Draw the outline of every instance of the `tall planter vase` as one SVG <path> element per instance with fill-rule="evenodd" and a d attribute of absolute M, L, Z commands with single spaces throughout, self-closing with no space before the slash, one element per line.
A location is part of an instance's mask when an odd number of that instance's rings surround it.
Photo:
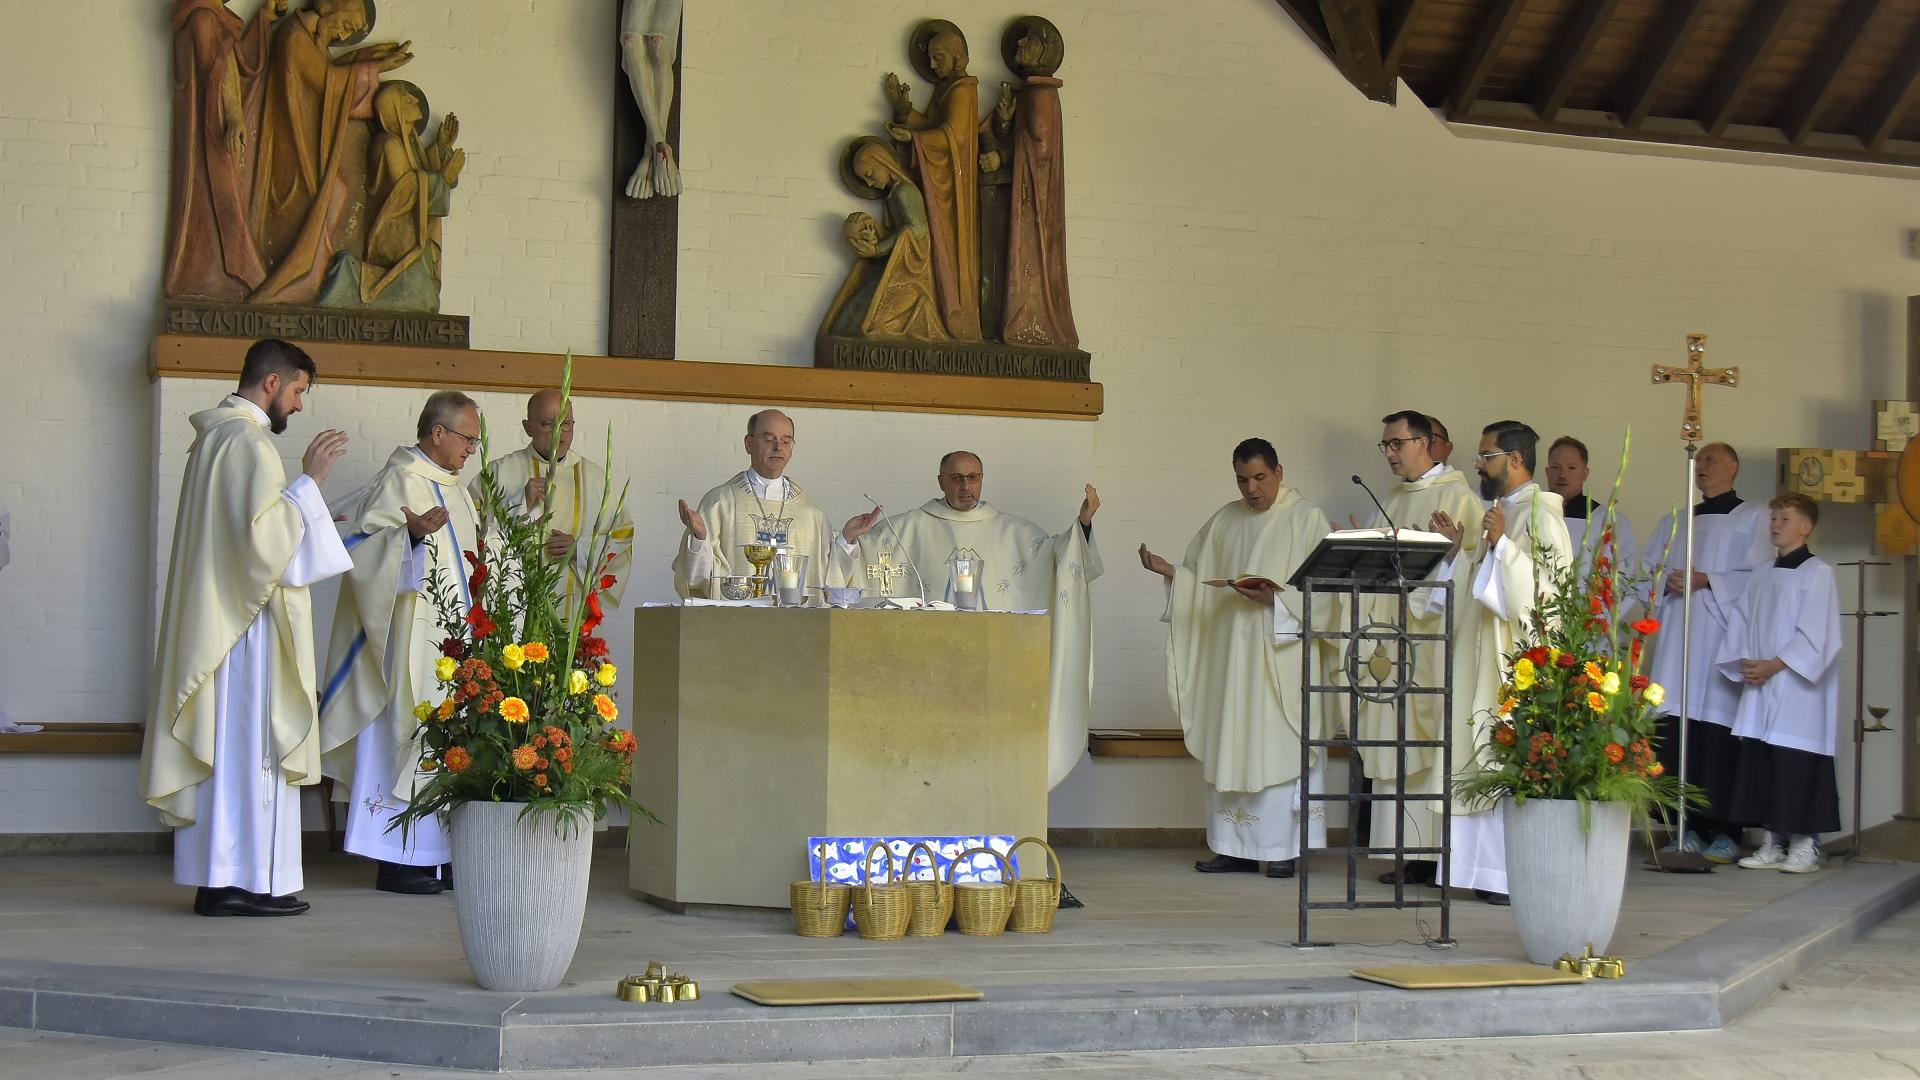
<path fill-rule="evenodd" d="M 591 861 L 593 832 L 589 825 L 572 826 L 549 813 L 521 820 L 524 803 L 467 802 L 454 808 L 451 817 L 451 842 L 457 881 L 455 904 L 462 945 L 478 983 L 488 990 L 526 992 L 548 990 L 560 984 L 572 962 L 582 926 Z"/>
<path fill-rule="evenodd" d="M 1523 803 L 1503 801 L 1508 882 L 1512 910 L 1527 958 L 1533 964 L 1550 965 L 1566 953 L 1581 954 L 1590 943 L 1598 954 L 1604 952 L 1614 932 L 1624 889 L 1631 826 L 1629 808 L 1625 803 L 1597 802 L 1590 804 L 1590 827 L 1583 832 L 1580 803 L 1570 800 L 1530 799 Z"/>

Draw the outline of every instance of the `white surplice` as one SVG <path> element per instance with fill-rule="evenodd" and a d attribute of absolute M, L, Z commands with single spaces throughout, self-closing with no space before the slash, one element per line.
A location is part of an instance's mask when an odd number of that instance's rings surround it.
<path fill-rule="evenodd" d="M 1725 495 L 1703 501 L 1694 513 L 1695 555 L 1693 569 L 1708 576 L 1709 587 L 1692 591 L 1691 646 L 1689 652 L 1686 711 L 1695 719 L 1731 728 L 1740 688 L 1717 674 L 1714 665 L 1723 648 L 1729 610 L 1744 593 L 1753 570 L 1770 563 L 1775 555 L 1769 537 L 1769 512 L 1763 504 L 1741 502 L 1729 512 L 1710 512 L 1730 501 Z M 1664 710 L 1678 715 L 1682 708 L 1682 628 L 1685 612 L 1679 594 L 1666 594 L 1664 580 L 1651 583 L 1659 598 L 1655 616 L 1663 626 L 1655 641 L 1647 674 L 1666 691 Z M 1676 536 L 1671 513 L 1655 528 L 1641 561 L 1649 571 L 1668 573 L 1684 568 L 1686 540 L 1683 519 Z"/>
<path fill-rule="evenodd" d="M 1761 740 L 1771 745 L 1832 757 L 1836 751 L 1839 704 L 1838 658 L 1842 641 L 1838 598 L 1833 567 L 1815 556 L 1789 568 L 1771 564 L 1754 571 L 1738 603 L 1733 605 L 1721 653 L 1716 659 L 1719 673 L 1736 686 L 1739 696 L 1732 729 L 1737 737 Z M 1787 667 L 1757 687 L 1743 684 L 1738 666 L 1742 659 L 1776 659 L 1783 661 Z"/>
<path fill-rule="evenodd" d="M 206 682 L 214 697 L 214 752 L 212 776 L 197 786 L 197 818 L 174 833 L 174 879 L 178 884 L 212 888 L 232 887 L 263 895 L 287 896 L 304 889 L 301 853 L 301 812 L 299 788 L 290 785 L 275 753 L 270 733 L 274 650 L 282 647 L 270 612 L 262 610 Z M 284 490 L 283 497 L 299 509 L 304 532 L 281 579 L 284 586 L 302 588 L 346 572 L 352 566 L 316 484 L 303 474 Z M 242 408 L 266 427 L 269 417 L 252 402 L 232 395 L 222 407 Z"/>
<path fill-rule="evenodd" d="M 1573 551 L 1577 554 L 1581 581 L 1587 581 L 1595 557 L 1600 553 L 1606 510 L 1605 503 L 1590 502 L 1589 516 L 1582 518 L 1567 516 L 1563 517 Z M 1641 553 L 1636 541 L 1636 533 L 1629 518 L 1616 508 L 1614 515 L 1614 549 L 1617 553 L 1615 571 L 1618 576 L 1631 577 L 1639 572 Z"/>
<path fill-rule="evenodd" d="M 1499 499 L 1505 514 L 1505 534 L 1482 559 L 1475 576 L 1471 599 L 1462 612 L 1459 633 L 1476 635 L 1474 671 L 1459 673 L 1471 681 L 1456 684 L 1454 736 L 1456 771 L 1469 772 L 1485 751 L 1490 727 L 1484 720 L 1497 710 L 1508 661 L 1540 600 L 1554 591 L 1556 573 L 1573 559 L 1560 497 L 1529 481 Z M 1455 804 L 1448 869 L 1448 885 L 1500 893 L 1508 892 L 1503 823 L 1499 804 Z M 1461 689 L 1469 689 L 1467 710 L 1460 710 Z"/>

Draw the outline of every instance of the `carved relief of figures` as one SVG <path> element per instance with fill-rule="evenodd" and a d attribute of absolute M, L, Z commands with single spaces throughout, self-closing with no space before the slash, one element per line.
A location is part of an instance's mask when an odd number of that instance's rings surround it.
<path fill-rule="evenodd" d="M 424 93 L 411 83 L 380 80 L 412 59 L 409 43 L 364 45 L 377 15 L 375 0 L 312 0 L 290 12 L 288 0 L 266 0 L 251 22 L 244 23 L 218 0 L 174 0 L 174 160 L 164 287 L 168 301 L 216 301 L 231 304 L 313 306 L 433 313 L 439 306 L 441 224 L 466 161 L 455 144 L 459 122 L 450 115 L 427 140 L 430 111 Z"/>
<path fill-rule="evenodd" d="M 922 194 L 888 145 L 874 136 L 855 139 L 842 156 L 842 177 L 850 189 L 868 199 L 885 199 L 887 218 L 885 228 L 868 213 L 856 212 L 847 217 L 842 234 L 858 260 L 828 310 L 822 332 L 832 336 L 924 342 L 949 340 L 939 313 L 933 269 L 928 217 Z"/>
<path fill-rule="evenodd" d="M 1010 69 L 1024 79 L 1024 89 L 1017 91 L 1003 83 L 1003 99 L 996 111 L 1012 113 L 1012 191 L 1007 249 L 1004 339 L 1005 343 L 1057 348 L 1077 348 L 1078 340 L 1068 293 L 1064 200 L 1065 196 L 1059 79 L 1053 77 L 1064 57 L 1064 45 L 1056 27 L 1044 18 L 1030 16 L 1014 21 L 1002 41 Z"/>
<path fill-rule="evenodd" d="M 965 38 L 951 22 L 930 19 L 914 31 L 911 46 L 915 68 L 937 85 L 924 113 L 912 106 L 910 88 L 892 72 L 886 77 L 886 93 L 894 118 L 885 128 L 896 141 L 910 148 L 928 211 L 936 280 L 943 319 L 950 335 L 958 340 L 982 340 L 979 295 L 979 237 L 978 233 L 979 123 L 977 78 L 967 73 L 969 57 Z"/>
<path fill-rule="evenodd" d="M 268 0 L 246 24 L 219 0 L 175 0 L 171 20 L 174 36 L 172 149 L 175 179 L 170 199 L 164 287 L 166 294 L 242 302 L 267 276 L 248 223 L 253 145 L 247 135 L 259 125 L 262 81 L 273 22 L 285 14 L 285 0 Z"/>
<path fill-rule="evenodd" d="M 253 302 L 303 304 L 315 300 L 334 252 L 341 247 L 353 190 L 343 172 L 352 145 L 350 121 L 372 119 L 372 99 L 380 74 L 410 62 L 409 43 L 372 45 L 335 57 L 331 48 L 358 44 L 372 31 L 372 0 L 316 0 L 312 8 L 294 14 L 276 26 L 266 79 L 266 98 L 253 194 L 252 221 L 261 253 L 272 268 L 268 278 L 253 294 Z"/>
<path fill-rule="evenodd" d="M 847 217 L 843 235 L 858 260 L 829 309 L 816 341 L 815 363 L 827 367 L 1086 379 L 1090 358 L 1080 348 L 1068 290 L 1061 82 L 1055 75 L 1065 55 L 1058 27 L 1042 17 L 1016 18 L 1002 34 L 1001 51 L 1016 81 L 1006 84 L 984 117 L 966 40 L 954 23 L 933 18 L 917 25 L 908 44 L 914 67 L 936 86 L 924 110 L 914 108 L 911 89 L 895 74 L 886 75 L 885 92 L 893 117 L 883 128 L 902 153 L 896 155 L 871 136 L 855 139 L 842 156 L 842 176 L 856 195 L 888 203 L 885 223 L 861 212 Z"/>
<path fill-rule="evenodd" d="M 642 115 L 650 148 L 628 181 L 626 193 L 629 198 L 674 197 L 681 193 L 680 171 L 666 136 L 675 89 L 674 70 L 683 11 L 683 0 L 625 0 L 622 12 L 620 43 L 623 70 Z"/>

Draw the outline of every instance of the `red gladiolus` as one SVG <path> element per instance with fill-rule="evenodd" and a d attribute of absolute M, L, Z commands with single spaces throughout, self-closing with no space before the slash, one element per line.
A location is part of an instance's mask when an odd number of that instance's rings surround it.
<path fill-rule="evenodd" d="M 1603 614 L 1605 610 L 1605 604 L 1600 596 L 1596 595 L 1590 598 L 1590 613 L 1597 616 Z"/>
<path fill-rule="evenodd" d="M 472 567 L 473 571 L 468 580 L 469 594 L 476 596 L 480 593 L 488 578 L 489 572 L 488 568 L 474 552 L 464 550 L 463 555 Z"/>
<path fill-rule="evenodd" d="M 600 577 L 599 588 L 602 590 L 609 590 L 613 588 L 617 581 L 617 577 L 611 574 L 607 574 Z"/>
<path fill-rule="evenodd" d="M 1657 619 L 1649 617 L 1637 621 L 1631 624 L 1631 628 L 1635 633 L 1643 635 L 1651 634 L 1659 630 L 1661 625 Z"/>
<path fill-rule="evenodd" d="M 1535 646 L 1524 654 L 1529 661 L 1537 667 L 1545 666 L 1549 661 L 1550 655 L 1548 649 L 1543 646 Z"/>
<path fill-rule="evenodd" d="M 497 625 L 482 607 L 475 605 L 468 614 L 465 620 L 472 629 L 473 636 L 477 641 L 490 636 L 497 631 Z"/>
<path fill-rule="evenodd" d="M 583 636 L 590 634 L 603 621 L 604 616 L 598 592 L 593 592 L 588 595 L 586 599 L 587 614 L 582 623 L 581 632 Z"/>

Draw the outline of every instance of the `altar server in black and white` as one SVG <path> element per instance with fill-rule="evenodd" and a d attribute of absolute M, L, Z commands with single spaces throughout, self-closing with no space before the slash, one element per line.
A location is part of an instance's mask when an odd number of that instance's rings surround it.
<path fill-rule="evenodd" d="M 1820 869 L 1819 834 L 1841 829 L 1834 759 L 1838 722 L 1838 658 L 1842 637 L 1834 570 L 1806 547 L 1818 519 L 1818 505 L 1804 495 L 1789 492 L 1770 501 L 1770 536 L 1778 557 L 1754 573 L 1731 613 L 1725 644 L 1715 666 L 1740 688 L 1733 729 L 1739 752 L 1731 802 L 1732 820 L 1755 824 L 1769 830 L 1763 846 L 1739 862 L 1742 867 L 1804 873 Z"/>

